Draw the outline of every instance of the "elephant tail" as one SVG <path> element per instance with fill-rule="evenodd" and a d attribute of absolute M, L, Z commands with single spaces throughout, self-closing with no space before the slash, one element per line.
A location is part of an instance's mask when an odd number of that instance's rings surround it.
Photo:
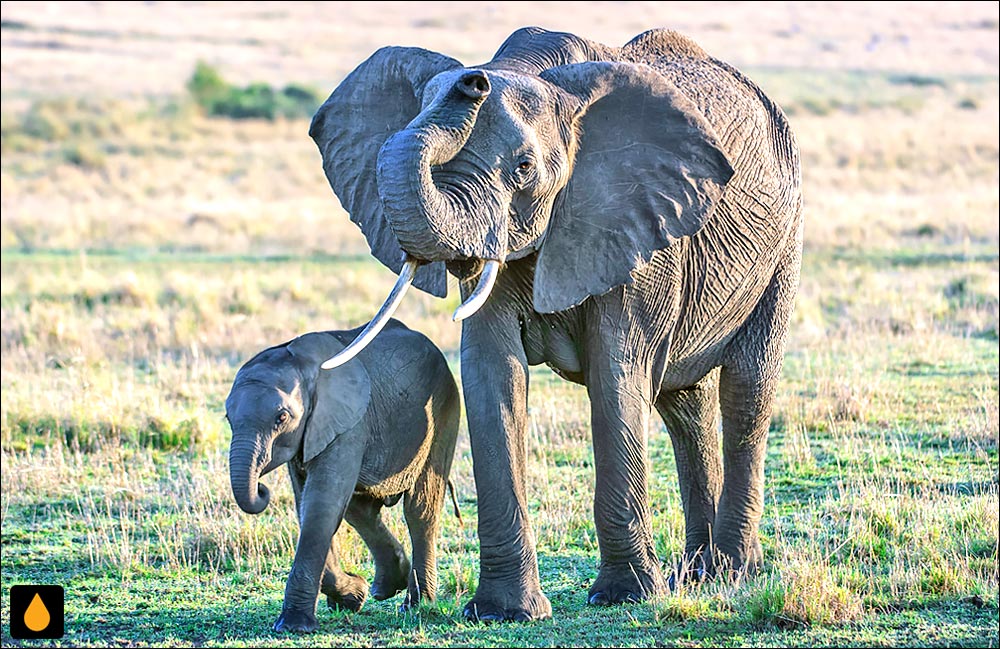
<path fill-rule="evenodd" d="M 453 482 L 449 479 L 447 483 L 453 506 L 455 515 L 459 522 L 460 526 L 464 527 L 464 522 L 461 515 L 455 494 L 455 490 Z"/>

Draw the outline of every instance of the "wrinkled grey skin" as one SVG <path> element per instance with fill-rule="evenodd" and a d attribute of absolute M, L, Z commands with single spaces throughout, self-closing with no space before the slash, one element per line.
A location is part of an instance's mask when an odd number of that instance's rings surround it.
<path fill-rule="evenodd" d="M 512 34 L 489 63 L 469 68 L 445 56 L 414 48 L 382 48 L 349 75 L 316 114 L 310 132 L 319 147 L 328 181 L 380 260 L 398 273 L 403 252 L 424 261 L 414 283 L 428 293 L 445 294 L 445 268 L 460 278 L 463 297 L 471 294 L 484 259 L 506 262 L 491 295 L 481 310 L 462 324 L 462 370 L 478 497 L 481 581 L 464 614 L 472 620 L 526 620 L 550 617 L 551 605 L 541 590 L 525 485 L 528 366 L 543 363 L 589 390 L 596 469 L 594 513 L 602 563 L 588 602 L 601 605 L 645 599 L 667 588 L 654 547 L 647 490 L 647 420 L 655 408 L 673 440 L 686 524 L 686 563 L 706 572 L 751 569 L 761 560 L 758 526 L 762 514 L 765 444 L 801 259 L 801 200 L 798 150 L 783 113 L 751 81 L 683 36 L 662 29 L 643 33 L 619 49 L 567 35 L 528 27 Z"/>
<path fill-rule="evenodd" d="M 376 572 L 370 595 L 383 601 L 405 588 L 404 610 L 424 599 L 434 600 L 436 585 L 436 546 L 441 511 L 457 435 L 460 405 L 457 386 L 442 354 L 426 337 L 393 320 L 373 343 L 355 359 L 332 371 L 319 370 L 319 364 L 354 339 L 359 330 L 310 333 L 260 353 L 239 369 L 225 406 L 232 433 L 230 456 L 231 485 L 238 505 L 247 513 L 258 514 L 268 506 L 270 492 L 257 480 L 287 462 L 301 528 L 292 570 L 287 581 L 282 612 L 274 626 L 277 631 L 311 632 L 317 628 L 315 609 L 319 592 L 326 594 L 328 606 L 360 610 L 369 587 L 364 579 L 341 570 L 334 536 L 343 518 L 356 529 L 373 554 Z M 401 496 L 411 541 L 413 563 L 381 519 L 381 507 L 397 503 Z"/>

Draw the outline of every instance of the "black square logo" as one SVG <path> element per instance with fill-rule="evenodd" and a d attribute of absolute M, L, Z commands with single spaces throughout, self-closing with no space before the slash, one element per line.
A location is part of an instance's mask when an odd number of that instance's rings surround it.
<path fill-rule="evenodd" d="M 57 585 L 20 585 L 11 587 L 10 596 L 10 635 L 16 639 L 58 639 L 64 636 L 64 587 Z"/>

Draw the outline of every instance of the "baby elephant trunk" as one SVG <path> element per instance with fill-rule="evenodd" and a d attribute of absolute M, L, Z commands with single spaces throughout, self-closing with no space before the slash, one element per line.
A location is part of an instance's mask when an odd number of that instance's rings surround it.
<path fill-rule="evenodd" d="M 234 497 L 239 507 L 244 511 L 250 514 L 259 514 L 269 505 L 270 493 L 266 486 L 258 482 L 260 471 L 260 464 L 255 444 L 249 443 L 241 445 L 232 445 L 230 452 L 230 481 Z"/>

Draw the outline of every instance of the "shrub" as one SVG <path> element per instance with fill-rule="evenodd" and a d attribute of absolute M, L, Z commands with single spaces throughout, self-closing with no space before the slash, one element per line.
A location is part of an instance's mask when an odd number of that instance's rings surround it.
<path fill-rule="evenodd" d="M 290 84 L 279 92 L 266 83 L 256 82 L 241 88 L 229 84 L 216 69 L 200 61 L 186 87 L 195 101 L 208 115 L 236 119 L 262 119 L 273 120 L 279 117 L 289 118 L 310 117 L 321 103 L 321 98 L 316 90 L 300 84 Z"/>
<path fill-rule="evenodd" d="M 208 108 L 218 101 L 224 98 L 230 91 L 230 87 L 216 69 L 200 60 L 196 65 L 195 70 L 187 84 L 187 89 L 197 103 L 203 107 Z"/>

